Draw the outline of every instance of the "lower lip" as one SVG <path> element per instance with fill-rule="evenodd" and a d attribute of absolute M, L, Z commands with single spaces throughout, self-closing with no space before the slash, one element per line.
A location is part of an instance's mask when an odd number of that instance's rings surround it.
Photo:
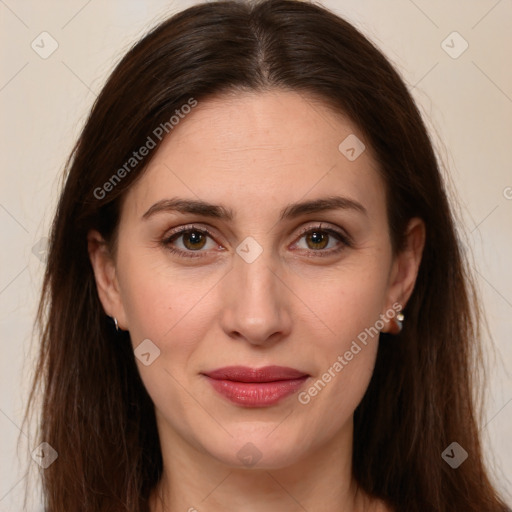
<path fill-rule="evenodd" d="M 259 383 L 249 383 L 224 380 L 218 380 L 206 377 L 215 390 L 232 402 L 236 404 L 248 407 L 263 407 L 273 405 L 277 403 L 286 397 L 298 391 L 309 376 L 305 376 L 301 378 L 279 381 Z"/>

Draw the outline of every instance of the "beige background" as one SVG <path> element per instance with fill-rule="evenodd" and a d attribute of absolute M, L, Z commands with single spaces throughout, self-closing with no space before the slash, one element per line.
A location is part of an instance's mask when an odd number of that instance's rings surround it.
<path fill-rule="evenodd" d="M 19 456 L 16 452 L 28 379 L 31 374 L 31 328 L 43 269 L 44 241 L 58 193 L 63 165 L 81 128 L 90 107 L 112 67 L 131 44 L 162 18 L 197 2 L 187 1 L 79 0 L 45 1 L 0 0 L 1 65 L 0 86 L 1 130 L 0 219 L 2 234 L 0 277 L 1 380 L 0 403 L 0 511 L 21 511 L 22 496 L 28 482 L 27 467 L 36 468 L 25 451 L 34 447 L 27 431 L 22 432 Z M 509 51 L 512 46 L 512 2 L 508 0 L 326 0 L 322 3 L 350 20 L 381 47 L 400 70 L 432 127 L 434 139 L 450 176 L 452 191 L 461 201 L 460 230 L 475 258 L 474 266 L 486 308 L 496 356 L 490 360 L 489 399 L 482 428 L 488 454 L 499 487 L 511 502 L 512 456 L 512 350 L 510 340 L 512 309 L 512 273 L 509 266 L 512 259 L 512 69 Z M 51 48 L 52 37 L 59 48 L 45 60 L 31 48 L 33 40 L 41 52 Z M 37 498 L 29 510 L 36 510 Z"/>

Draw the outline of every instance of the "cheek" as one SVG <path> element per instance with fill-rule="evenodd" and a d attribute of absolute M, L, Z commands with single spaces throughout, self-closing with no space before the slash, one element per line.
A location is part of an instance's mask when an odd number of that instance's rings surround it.
<path fill-rule="evenodd" d="M 351 265 L 331 275 L 318 275 L 314 287 L 307 287 L 304 281 L 302 289 L 297 280 L 296 289 L 301 296 L 305 297 L 314 314 L 306 324 L 310 326 L 309 336 L 315 340 L 313 358 L 318 372 L 314 375 L 310 383 L 297 398 L 300 404 L 310 413 L 308 421 L 314 423 L 320 418 L 326 419 L 324 436 L 330 435 L 349 419 L 355 409 L 362 399 L 372 376 L 379 340 L 379 332 L 382 328 L 380 317 L 385 299 L 387 287 L 387 279 L 386 268 L 367 259 L 363 264 Z"/>
<path fill-rule="evenodd" d="M 219 276 L 211 272 L 207 273 L 192 267 L 179 269 L 172 266 L 165 260 L 165 255 L 156 257 L 149 251 L 133 251 L 118 264 L 122 295 L 122 300 L 134 346 L 142 339 L 148 338 L 154 340 L 157 344 L 167 345 L 178 337 L 185 348 L 199 331 L 200 324 L 196 322 L 196 328 L 188 331 L 189 335 L 184 339 L 177 334 L 185 323 L 200 312 L 208 309 L 209 302 L 207 293 L 214 285 Z"/>
<path fill-rule="evenodd" d="M 188 411 L 197 407 L 197 403 L 188 392 L 184 392 L 184 385 L 189 382 L 189 375 L 196 366 L 194 356 L 211 329 L 215 313 L 214 308 L 219 306 L 214 293 L 208 293 L 219 279 L 221 273 L 215 275 L 198 272 L 191 268 L 174 271 L 171 266 L 160 260 L 155 265 L 155 258 L 139 253 L 131 257 L 127 257 L 118 265 L 124 309 L 128 323 L 132 345 L 137 354 L 137 348 L 144 340 L 150 340 L 158 349 L 158 355 L 148 366 L 136 359 L 140 375 L 146 389 L 158 409 L 169 412 L 172 403 L 172 416 L 177 424 L 183 423 Z"/>
<path fill-rule="evenodd" d="M 156 347 L 157 357 L 148 367 L 136 360 L 141 377 L 148 392 L 156 404 L 166 408 L 166 403 L 173 403 L 177 409 L 194 406 L 194 401 L 189 401 L 189 395 L 183 392 L 182 386 L 189 381 L 190 376 L 208 367 L 208 352 L 205 360 L 197 361 L 197 357 L 201 352 L 200 348 L 211 332 L 220 302 L 214 288 L 227 270 L 221 268 L 214 272 L 191 267 L 176 268 L 171 266 L 165 257 L 157 257 L 149 251 L 128 251 L 122 261 L 118 261 L 118 272 L 122 293 L 122 299 L 130 334 L 131 342 L 137 356 L 137 347 L 145 340 L 150 340 Z"/>
<path fill-rule="evenodd" d="M 373 253 L 349 260 L 330 270 L 320 269 L 308 270 L 294 276 L 290 288 L 294 289 L 316 321 L 319 342 L 324 346 L 326 353 L 332 354 L 332 351 L 344 351 L 350 346 L 350 342 L 366 329 L 374 326 L 386 302 L 388 285 L 388 258 L 384 257 L 380 260 Z"/>

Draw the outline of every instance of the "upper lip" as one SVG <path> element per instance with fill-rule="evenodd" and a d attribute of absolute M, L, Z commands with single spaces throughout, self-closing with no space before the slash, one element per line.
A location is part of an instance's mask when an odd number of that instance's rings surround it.
<path fill-rule="evenodd" d="M 294 368 L 279 366 L 268 366 L 260 368 L 253 368 L 242 366 L 230 366 L 203 373 L 212 379 L 221 380 L 227 380 L 241 382 L 252 383 L 271 382 L 276 381 L 296 379 L 309 375 Z"/>

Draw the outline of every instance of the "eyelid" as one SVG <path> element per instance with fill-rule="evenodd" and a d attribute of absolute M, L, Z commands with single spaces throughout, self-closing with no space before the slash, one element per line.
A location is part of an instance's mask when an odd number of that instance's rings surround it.
<path fill-rule="evenodd" d="M 216 243 L 218 248 L 221 247 L 224 249 L 216 240 L 216 236 L 209 227 L 201 226 L 194 224 L 189 224 L 178 227 L 166 233 L 161 243 L 166 249 L 176 254 L 186 257 L 203 257 L 203 253 L 207 253 L 210 251 L 204 251 L 200 250 L 194 251 L 190 250 L 186 251 L 172 247 L 171 242 L 189 232 L 197 231 L 212 239 Z M 316 230 L 326 232 L 328 235 L 336 237 L 342 245 L 349 247 L 353 247 L 353 241 L 350 235 L 344 230 L 338 227 L 330 227 L 321 222 L 316 222 L 300 229 L 299 233 L 292 244 L 297 244 L 305 235 Z M 328 256 L 340 252 L 344 247 L 327 250 L 306 250 L 306 252 L 320 256 Z"/>
<path fill-rule="evenodd" d="M 196 251 L 184 250 L 173 246 L 173 242 L 188 232 L 197 232 L 201 233 L 212 240 L 217 244 L 217 248 L 221 247 L 216 240 L 216 237 L 212 231 L 207 227 L 200 227 L 194 224 L 190 224 L 177 227 L 167 232 L 159 242 L 164 249 L 182 258 L 199 258 L 204 257 L 204 253 L 210 252 L 200 250 Z"/>
<path fill-rule="evenodd" d="M 200 226 L 193 224 L 189 224 L 191 225 L 186 225 L 180 226 L 169 231 L 164 235 L 164 241 L 169 240 L 175 236 L 178 236 L 191 231 L 197 231 L 206 234 L 212 238 L 216 236 L 213 232 L 209 227 Z"/>
<path fill-rule="evenodd" d="M 315 259 L 322 258 L 330 258 L 341 255 L 346 250 L 354 247 L 353 239 L 344 229 L 337 227 L 336 228 L 326 227 L 324 223 L 320 222 L 304 227 L 296 240 L 292 245 L 290 249 L 293 251 L 298 251 L 306 257 Z M 328 249 L 307 249 L 296 247 L 300 242 L 304 236 L 315 231 L 320 231 L 328 234 L 329 237 L 336 239 L 338 243 L 336 247 Z"/>
<path fill-rule="evenodd" d="M 348 246 L 352 246 L 354 242 L 351 236 L 344 229 L 337 227 L 330 227 L 329 223 L 320 222 L 313 225 L 306 226 L 302 228 L 299 234 L 299 239 L 306 234 L 316 230 L 320 231 L 324 231 L 328 233 L 333 234 L 337 236 Z"/>

